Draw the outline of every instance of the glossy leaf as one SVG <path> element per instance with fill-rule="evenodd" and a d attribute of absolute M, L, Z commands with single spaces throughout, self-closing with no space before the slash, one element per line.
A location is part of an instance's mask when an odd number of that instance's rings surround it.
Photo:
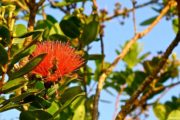
<path fill-rule="evenodd" d="M 138 42 L 134 43 L 136 44 L 133 44 L 127 54 L 123 59 L 123 61 L 125 61 L 128 66 L 128 67 L 132 68 L 139 63 L 139 60 L 140 62 L 138 55 L 139 57 L 139 55 L 142 50 L 142 48 Z M 126 42 L 125 46 L 127 44 Z"/>
<path fill-rule="evenodd" d="M 180 110 L 174 110 L 172 111 L 171 111 L 167 118 L 167 120 L 176 120 L 180 119 Z"/>
<path fill-rule="evenodd" d="M 2 45 L 6 46 L 10 43 L 11 37 L 10 36 L 10 32 L 8 28 L 4 25 L 0 24 L 0 38 L 2 38 L 2 40 L 0 42 Z"/>
<path fill-rule="evenodd" d="M 53 114 L 53 118 L 54 118 L 63 110 L 67 107 L 76 99 L 80 96 L 84 96 L 86 94 L 84 93 L 81 93 L 74 95 L 72 98 L 67 100 L 60 108 L 60 109 Z"/>
<path fill-rule="evenodd" d="M 85 116 L 86 112 L 85 109 L 85 100 L 84 96 L 82 100 L 80 97 L 76 99 L 72 104 L 75 102 L 76 102 L 76 105 L 73 106 L 76 106 L 76 110 L 75 108 L 74 113 L 72 120 L 85 120 Z"/>
<path fill-rule="evenodd" d="M 62 98 L 61 102 L 64 103 L 73 97 L 77 94 L 81 93 L 82 91 L 81 87 L 80 86 L 77 86 L 69 88 L 66 90 L 65 91 L 62 95 L 61 98 Z"/>
<path fill-rule="evenodd" d="M 158 16 L 153 16 L 155 17 L 152 17 L 140 23 L 141 26 L 145 26 L 151 24 L 157 17 Z"/>
<path fill-rule="evenodd" d="M 32 70 L 42 61 L 46 54 L 41 54 L 37 56 L 31 60 L 24 66 L 19 70 L 15 72 L 14 72 L 9 75 L 10 79 L 14 79 L 22 76 L 26 74 Z"/>
<path fill-rule="evenodd" d="M 52 22 L 52 23 L 56 23 L 57 21 L 52 15 L 48 14 L 46 19 Z"/>
<path fill-rule="evenodd" d="M 14 26 L 14 33 L 16 36 L 20 36 L 26 33 L 27 31 L 27 27 L 26 29 L 25 25 L 21 24 L 18 24 Z"/>
<path fill-rule="evenodd" d="M 162 104 L 158 103 L 156 103 L 155 105 L 154 103 L 153 110 L 155 114 L 159 119 L 160 120 L 166 120 L 166 115 L 167 113 L 166 106 Z"/>
<path fill-rule="evenodd" d="M 95 41 L 97 36 L 99 32 L 99 24 L 100 26 L 99 22 L 98 17 L 97 15 L 91 15 L 88 19 L 87 17 L 86 23 L 83 28 L 83 31 L 81 39 L 82 44 L 87 45 L 93 41 Z"/>
<path fill-rule="evenodd" d="M 61 22 L 60 23 L 60 27 L 64 34 L 71 38 L 75 38 L 79 36 L 80 35 L 81 21 L 79 20 L 80 19 L 74 16 L 65 16 Z"/>
<path fill-rule="evenodd" d="M 61 29 L 60 28 L 59 23 L 54 23 L 51 27 L 49 33 L 49 35 L 57 34 L 64 35 Z"/>
<path fill-rule="evenodd" d="M 11 62 L 9 66 L 9 68 L 12 68 L 14 64 L 20 61 L 20 60 L 28 55 L 29 55 L 35 50 L 36 46 L 37 45 L 34 45 L 30 46 L 26 48 L 24 48 L 15 55 L 13 57 Z"/>
<path fill-rule="evenodd" d="M 18 24 L 14 26 L 13 35 L 18 36 L 20 36 L 26 33 L 27 33 L 27 27 L 26 29 L 25 25 L 21 24 Z M 13 44 L 23 44 L 24 40 L 24 38 L 14 38 L 13 40 Z"/>
<path fill-rule="evenodd" d="M 173 19 L 172 23 L 174 32 L 177 33 L 179 29 L 178 27 L 179 23 L 179 22 L 178 18 L 174 19 Z"/>
<path fill-rule="evenodd" d="M 22 100 L 31 95 L 34 95 L 39 93 L 43 91 L 42 90 L 34 89 L 28 89 L 27 91 L 18 96 L 13 97 L 9 99 L 9 101 L 14 102 L 18 102 Z"/>
<path fill-rule="evenodd" d="M 47 110 L 47 112 L 51 114 L 52 116 L 57 110 L 58 112 L 59 108 L 58 102 L 57 104 L 54 100 L 51 104 L 51 105 Z"/>
<path fill-rule="evenodd" d="M 31 106 L 32 106 L 36 108 L 42 109 L 46 109 L 50 107 L 51 106 L 51 102 L 39 96 L 34 96 L 34 99 L 32 99 L 31 103 L 32 101 Z M 30 97 L 31 97 L 31 96 L 30 95 Z"/>
<path fill-rule="evenodd" d="M 39 34 L 43 32 L 43 30 L 33 30 L 35 31 L 25 33 L 19 36 L 14 36 L 14 38 L 24 38 L 28 37 L 32 35 Z"/>
<path fill-rule="evenodd" d="M 12 92 L 17 89 L 19 89 L 23 87 L 24 87 L 24 85 L 29 81 L 24 78 L 22 76 L 21 78 L 17 78 L 17 79 L 10 80 L 3 85 L 2 89 L 2 93 L 7 93 Z"/>
<path fill-rule="evenodd" d="M 68 41 L 68 37 L 58 34 L 53 34 L 49 36 L 49 39 L 53 41 L 54 39 L 54 41 L 57 40 L 61 41 L 66 42 Z"/>
<path fill-rule="evenodd" d="M 33 90 L 29 90 L 26 92 L 21 94 L 21 95 L 13 97 L 1 103 L 0 112 L 15 108 L 16 108 L 23 105 L 24 103 L 19 104 L 17 103 L 23 100 L 23 99 L 31 95 L 39 92 L 39 89 L 38 91 L 34 89 Z"/>
<path fill-rule="evenodd" d="M 8 61 L 8 56 L 7 52 L 4 47 L 0 44 L 0 65 L 3 65 L 7 63 Z"/>
<path fill-rule="evenodd" d="M 20 120 L 47 120 L 53 117 L 52 116 L 52 115 L 47 112 L 46 112 L 42 110 L 36 110 L 32 111 L 25 111 L 21 112 L 20 116 Z"/>
<path fill-rule="evenodd" d="M 2 112 L 12 109 L 17 108 L 21 106 L 21 104 L 18 104 L 10 102 L 11 103 L 6 104 L 5 106 L 1 106 L 0 108 L 0 112 Z"/>

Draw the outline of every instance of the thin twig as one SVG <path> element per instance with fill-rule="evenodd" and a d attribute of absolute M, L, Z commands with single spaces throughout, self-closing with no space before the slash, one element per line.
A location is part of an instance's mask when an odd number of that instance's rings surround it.
<path fill-rule="evenodd" d="M 92 0 L 93 3 L 93 7 L 96 12 L 98 8 L 98 5 L 96 1 L 97 0 Z"/>
<path fill-rule="evenodd" d="M 133 19 L 134 31 L 135 36 L 137 31 L 136 26 L 136 21 L 135 10 L 136 10 L 135 6 L 136 4 L 136 0 L 132 0 L 133 9 L 132 13 L 133 15 Z"/>
<path fill-rule="evenodd" d="M 125 106 L 123 106 L 121 110 L 118 115 L 117 114 L 116 120 L 123 120 L 130 111 L 132 109 L 134 101 L 136 101 L 139 96 L 150 83 L 154 81 L 152 80 L 157 77 L 157 75 L 162 68 L 165 64 L 169 56 L 172 52 L 175 47 L 177 46 L 180 41 L 180 23 L 178 27 L 179 29 L 179 30 L 174 40 L 173 41 L 166 50 L 161 59 L 161 61 L 157 67 L 153 72 L 152 74 L 148 76 L 145 80 L 133 94 L 131 98 L 126 102 Z M 178 16 L 180 19 L 180 1 L 177 0 L 178 6 Z M 176 2 L 174 1 L 169 1 L 169 4 L 176 5 Z M 166 8 L 165 6 L 164 10 Z M 171 7 L 170 5 L 169 8 Z"/>
<path fill-rule="evenodd" d="M 37 4 L 38 7 L 42 6 L 45 1 L 46 0 L 40 0 Z"/>
<path fill-rule="evenodd" d="M 102 72 L 104 68 L 104 54 L 105 56 L 104 49 L 104 43 L 103 39 L 104 35 L 104 25 L 101 26 L 100 35 L 100 40 L 101 50 L 101 54 L 103 57 L 101 67 Z"/>
<path fill-rule="evenodd" d="M 120 96 L 121 96 L 123 92 L 126 87 L 126 84 L 123 85 L 119 88 L 121 88 L 116 98 L 115 105 L 115 109 L 113 115 L 113 120 L 115 120 L 116 116 L 118 112 L 119 104 Z"/>
<path fill-rule="evenodd" d="M 117 17 L 126 13 L 131 12 L 132 12 L 134 8 L 130 8 L 132 9 L 125 9 L 121 10 L 110 16 L 108 16 L 102 20 L 107 21 L 108 21 Z M 152 3 L 157 3 L 158 0 L 152 0 L 148 2 L 140 5 L 135 6 L 135 9 L 141 8 L 146 6 L 149 5 L 154 4 Z"/>
<path fill-rule="evenodd" d="M 113 70 L 121 59 L 125 57 L 125 56 L 128 52 L 131 47 L 136 41 L 144 36 L 150 32 L 156 25 L 161 19 L 168 11 L 171 6 L 175 6 L 176 4 L 173 3 L 175 2 L 169 2 L 169 4 L 162 10 L 160 14 L 152 24 L 147 28 L 143 31 L 139 33 L 136 34 L 128 43 L 122 51 L 113 62 L 107 69 L 106 71 L 102 73 L 99 79 L 98 86 L 96 89 L 96 94 L 94 100 L 94 107 L 96 107 L 97 110 L 98 108 L 98 104 L 100 93 L 103 87 L 104 82 L 107 77 Z M 95 108 L 94 109 L 94 111 L 96 111 Z M 95 118 L 94 120 L 96 120 Z"/>
<path fill-rule="evenodd" d="M 147 86 L 148 87 L 151 82 L 152 82 L 154 78 L 156 78 L 159 72 L 165 64 L 169 56 L 172 52 L 173 50 L 178 44 L 180 40 L 180 31 L 179 31 L 176 37 L 166 50 L 161 59 L 161 61 L 157 67 L 153 72 L 152 74 L 148 76 L 145 80 L 133 94 L 131 97 L 122 108 L 118 115 L 117 114 L 116 120 L 123 120 L 130 111 L 132 108 L 134 102 L 144 90 Z"/>
<path fill-rule="evenodd" d="M 59 10 L 66 14 L 70 13 L 62 7 L 58 7 L 56 3 L 52 0 L 47 0 L 50 2 L 51 6 L 58 8 L 59 8 Z"/>
<path fill-rule="evenodd" d="M 21 8 L 26 11 L 28 11 L 28 10 L 27 6 L 22 4 L 21 1 L 17 0 L 13 1 Z"/>
<path fill-rule="evenodd" d="M 171 84 L 167 86 L 163 87 L 167 90 L 163 91 L 165 92 L 161 94 L 162 95 L 158 97 L 156 101 L 159 101 L 169 90 L 178 85 L 180 85 L 180 82 L 176 82 L 178 83 Z"/>

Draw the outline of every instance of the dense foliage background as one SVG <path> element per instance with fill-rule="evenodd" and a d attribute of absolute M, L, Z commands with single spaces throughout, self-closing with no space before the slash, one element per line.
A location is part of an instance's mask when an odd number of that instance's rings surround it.
<path fill-rule="evenodd" d="M 180 40 L 179 24 L 180 4 L 178 0 L 148 0 L 144 1 L 130 0 L 132 4 L 132 8 L 126 8 L 121 2 L 114 2 L 114 11 L 112 12 L 105 9 L 100 9 L 96 0 L 64 0 L 60 1 L 48 0 L 49 1 L 41 0 L 1 0 L 0 3 L 0 96 L 0 112 L 7 111 L 13 109 L 20 111 L 19 119 L 22 120 L 75 120 L 97 120 L 101 112 L 99 108 L 99 102 L 109 102 L 108 97 L 104 100 L 100 100 L 101 92 L 104 89 L 108 94 L 113 95 L 112 90 L 118 92 L 113 120 L 114 119 L 119 120 L 128 119 L 141 119 L 142 115 L 148 117 L 147 112 L 150 107 L 153 107 L 153 111 L 159 120 L 170 120 L 180 118 L 180 97 L 172 96 L 171 100 L 161 104 L 159 101 L 166 92 L 172 88 L 180 84 L 178 77 L 180 62 L 176 54 L 171 52 L 177 46 Z M 45 54 L 34 57 L 31 56 L 36 49 L 38 43 L 46 41 L 58 41 L 62 43 L 66 43 L 76 49 L 75 53 L 84 58 L 84 64 L 78 69 L 70 73 L 63 76 L 54 82 L 48 83 L 43 76 L 34 74 L 31 72 L 44 60 Z M 170 44 L 162 51 L 157 51 L 157 54 L 151 54 L 151 50 L 147 53 L 143 52 L 142 45 L 138 40 L 145 36 L 160 22 L 162 18 L 166 18 L 168 22 L 172 22 L 172 27 L 176 35 Z M 121 44 L 120 48 L 113 51 L 118 55 L 111 62 L 106 59 L 106 51 L 112 48 L 105 49 L 104 39 L 107 34 L 113 34 L 117 29 L 112 30 L 111 33 L 105 33 L 106 27 L 106 23 L 113 20 L 114 18 L 118 18 L 120 28 L 127 20 L 132 19 L 132 28 L 134 33 L 130 39 L 125 41 L 125 44 Z M 137 30 L 136 15 L 136 11 L 151 5 L 152 10 L 156 13 L 153 17 L 144 19 L 139 25 L 147 27 L 140 32 Z M 94 48 L 94 43 L 100 45 L 96 54 L 89 52 Z M 59 14 L 55 16 L 48 11 L 52 9 L 59 10 Z M 122 62 L 121 69 L 114 69 L 120 61 Z M 73 64 L 65 64 L 68 68 Z M 168 34 L 165 29 L 163 34 Z M 152 48 L 157 43 L 152 43 Z"/>

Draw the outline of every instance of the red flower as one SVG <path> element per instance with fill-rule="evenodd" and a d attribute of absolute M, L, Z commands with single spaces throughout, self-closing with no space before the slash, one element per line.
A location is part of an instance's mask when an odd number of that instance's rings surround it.
<path fill-rule="evenodd" d="M 46 81 L 49 81 L 54 82 L 65 75 L 70 73 L 75 70 L 83 64 L 83 59 L 79 55 L 75 53 L 75 49 L 71 47 L 70 47 L 68 43 L 63 43 L 56 41 L 57 42 L 48 41 L 41 43 L 37 44 L 37 48 L 36 49 L 32 54 L 33 57 L 43 53 L 47 53 L 47 54 L 40 64 L 37 66 L 35 68 L 32 72 L 32 73 L 41 75 L 41 76 L 45 78 Z"/>

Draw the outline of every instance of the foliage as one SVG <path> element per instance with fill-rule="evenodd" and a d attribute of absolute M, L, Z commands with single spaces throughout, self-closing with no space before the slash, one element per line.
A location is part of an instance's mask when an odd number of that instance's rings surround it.
<path fill-rule="evenodd" d="M 94 94 L 90 94 L 87 88 L 91 87 L 92 83 L 98 83 L 101 75 L 110 71 L 105 71 L 113 64 L 106 60 L 103 45 L 103 41 L 105 26 L 105 22 L 108 20 L 113 20 L 108 18 L 109 15 L 105 9 L 98 11 L 96 5 L 92 1 L 86 0 L 79 0 L 45 1 L 41 0 L 37 3 L 26 0 L 13 0 L 15 1 L 2 0 L 0 3 L 0 96 L 0 113 L 12 109 L 20 111 L 19 120 L 89 120 L 93 119 L 92 115 L 94 98 Z M 143 54 L 142 44 L 139 42 L 135 42 L 130 48 L 126 55 L 126 56 L 121 59 L 125 66 L 123 70 L 118 69 L 111 72 L 107 76 L 103 89 L 110 93 L 108 90 L 110 88 L 127 97 L 131 97 L 132 95 L 149 75 L 151 75 L 162 59 L 161 58 L 161 53 L 154 56 L 149 52 Z M 43 60 L 45 58 L 47 53 L 42 53 L 35 57 L 32 57 L 34 50 L 35 52 L 38 42 L 55 41 L 64 42 L 76 49 L 76 53 L 84 58 L 84 63 L 79 69 L 60 78 L 54 82 L 45 81 L 46 79 L 43 75 L 35 74 L 32 72 Z M 179 69 L 180 63 L 175 54 L 173 54 L 167 61 L 166 65 L 162 69 L 158 75 L 150 85 L 142 92 L 142 96 L 148 95 L 144 102 L 137 106 L 143 108 L 147 108 L 149 101 L 153 101 L 152 106 L 155 114 L 159 120 L 169 120 L 179 118 L 180 112 L 180 97 L 172 97 L 172 100 L 164 103 L 164 104 L 154 101 L 155 96 L 163 93 L 168 88 L 175 86 L 174 82 L 170 83 L 170 80 L 173 80 L 179 76 Z M 140 25 L 147 26 L 151 24 L 158 16 L 160 12 L 164 7 L 168 1 L 159 2 L 157 0 L 155 3 L 159 8 L 151 8 L 156 11 L 158 15 L 142 21 Z M 166 16 L 171 21 L 174 30 L 177 34 L 179 22 L 177 18 L 177 11 L 173 6 Z M 116 3 L 114 14 L 115 17 L 122 17 L 125 21 L 131 11 L 126 8 L 121 8 L 121 3 Z M 46 14 L 45 11 L 50 4 L 50 9 L 60 9 L 64 14 L 63 18 L 55 18 L 50 14 Z M 101 53 L 97 54 L 91 54 L 89 51 L 93 42 L 101 43 Z M 84 5 L 93 3 L 92 11 L 90 14 L 86 14 Z M 130 40 L 127 40 L 124 45 L 121 45 L 120 49 L 116 50 L 117 56 L 125 49 Z M 56 71 L 56 59 L 48 72 L 52 74 Z M 44 18 L 42 19 L 35 20 L 36 15 L 42 16 Z M 88 64 L 89 60 L 95 63 L 93 67 Z M 25 24 L 19 24 L 19 20 L 25 21 Z M 124 11 L 122 15 L 117 12 L 121 10 Z M 122 100 L 120 102 L 124 103 L 127 99 Z M 147 94 L 152 90 L 154 90 L 151 94 Z M 123 85 L 125 88 L 121 91 Z M 130 117 L 134 117 L 131 113 Z M 137 108 L 133 108 L 132 111 Z"/>

